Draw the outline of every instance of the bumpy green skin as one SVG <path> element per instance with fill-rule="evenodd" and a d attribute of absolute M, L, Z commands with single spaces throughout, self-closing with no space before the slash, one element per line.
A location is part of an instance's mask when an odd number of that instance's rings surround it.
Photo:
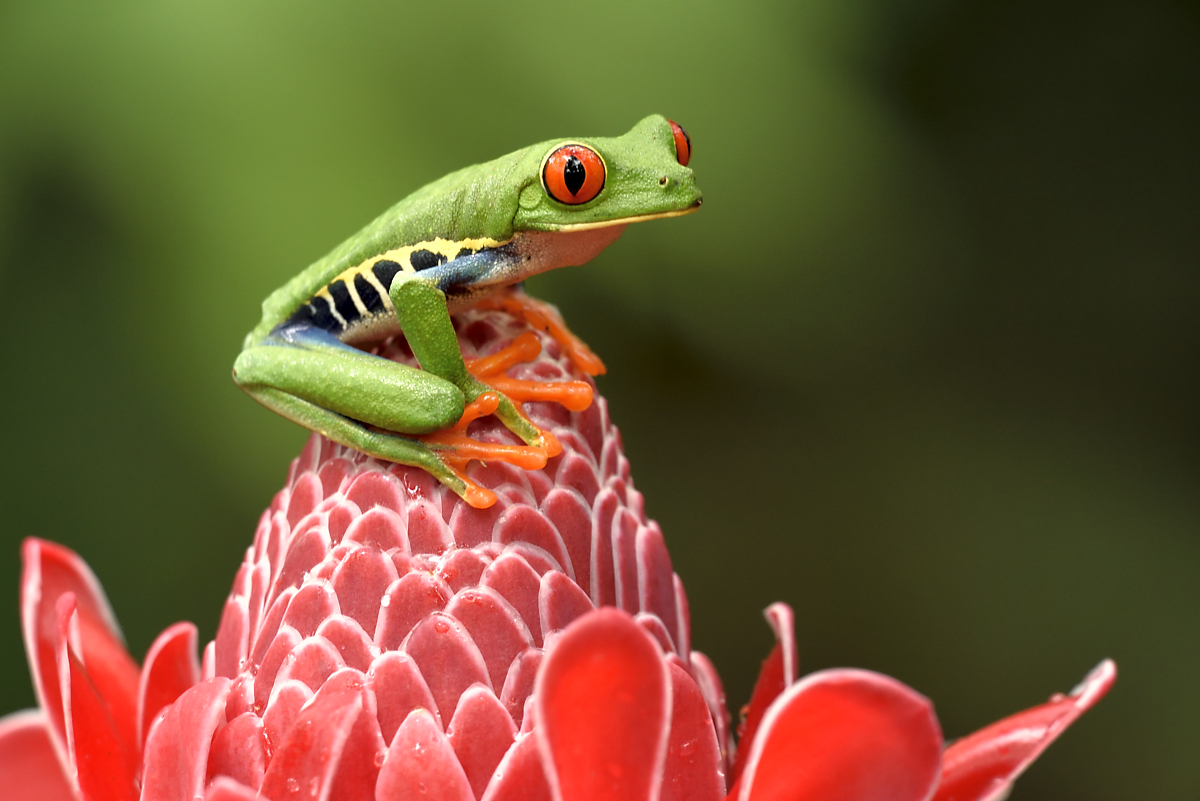
<path fill-rule="evenodd" d="M 692 170 L 678 163 L 671 126 L 662 116 L 650 116 L 622 137 L 552 140 L 455 172 L 414 192 L 270 296 L 263 304 L 263 321 L 248 335 L 234 368 L 235 381 L 263 405 L 334 440 L 387 460 L 422 467 L 462 495 L 465 486 L 428 445 L 400 434 L 419 435 L 450 427 L 461 417 L 465 405 L 489 389 L 467 373 L 448 314 L 445 294 L 421 273 L 397 274 L 387 289 L 397 320 L 423 369 L 418 370 L 359 352 L 330 338 L 289 339 L 279 336 L 276 328 L 343 272 L 389 251 L 435 240 L 492 240 L 503 243 L 530 232 L 551 232 L 551 241 L 585 228 L 621 224 L 642 218 L 682 213 L 700 205 Z M 578 205 L 564 205 L 545 194 L 540 173 L 545 157 L 564 142 L 584 143 L 600 154 L 607 168 L 604 187 L 594 200 Z M 497 417 L 528 444 L 541 445 L 541 433 L 522 416 L 511 401 L 502 397 Z"/>

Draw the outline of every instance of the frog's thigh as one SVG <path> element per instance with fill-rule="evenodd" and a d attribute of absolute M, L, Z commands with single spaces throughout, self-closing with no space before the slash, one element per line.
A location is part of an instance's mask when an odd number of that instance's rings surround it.
<path fill-rule="evenodd" d="M 259 345 L 242 351 L 234 365 L 234 379 L 261 403 L 288 415 L 255 389 L 262 388 L 273 389 L 352 419 L 398 433 L 417 434 L 431 433 L 454 425 L 462 415 L 464 404 L 463 392 L 451 383 L 429 373 L 367 354 L 360 355 L 279 345 Z"/>
<path fill-rule="evenodd" d="M 266 386 L 259 385 L 246 388 L 249 394 L 268 408 L 293 421 L 334 441 L 384 460 L 422 468 L 460 495 L 468 489 L 462 479 L 443 463 L 434 451 L 421 442 L 396 435 L 371 430 L 354 421 L 295 396 Z"/>

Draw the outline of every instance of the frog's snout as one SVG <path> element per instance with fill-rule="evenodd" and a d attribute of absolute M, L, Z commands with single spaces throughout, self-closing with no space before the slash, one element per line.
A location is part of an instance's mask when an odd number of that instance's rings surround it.
<path fill-rule="evenodd" d="M 659 187 L 665 194 L 665 199 L 679 210 L 694 210 L 702 205 L 702 195 L 691 179 L 690 172 L 688 176 L 683 177 L 673 176 L 668 173 L 660 175 L 657 182 Z"/>

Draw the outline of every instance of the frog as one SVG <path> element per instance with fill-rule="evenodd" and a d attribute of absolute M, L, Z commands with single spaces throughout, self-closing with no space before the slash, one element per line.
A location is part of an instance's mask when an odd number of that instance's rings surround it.
<path fill-rule="evenodd" d="M 605 364 L 567 328 L 556 308 L 524 293 L 524 280 L 549 270 L 585 264 L 618 239 L 629 224 L 690 214 L 703 204 L 691 166 L 692 140 L 680 125 L 660 115 L 650 115 L 621 137 L 555 138 L 452 173 L 413 192 L 270 295 L 262 304 L 262 320 L 246 337 L 233 368 L 234 381 L 261 405 L 329 439 L 383 461 L 423 469 L 474 508 L 489 508 L 497 496 L 466 475 L 467 462 L 497 460 L 528 470 L 542 469 L 563 448 L 551 432 L 533 424 L 520 407 L 524 400 L 554 400 L 577 412 L 591 404 L 591 385 L 585 381 L 524 382 L 506 377 L 506 368 L 536 356 L 542 346 L 534 334 L 523 335 L 501 352 L 468 364 L 462 354 L 450 315 L 469 308 L 506 310 L 548 334 L 583 374 L 603 374 Z M 493 414 L 523 445 L 477 441 L 465 433 L 471 421 Z M 402 334 L 419 368 L 371 353 L 378 343 Z"/>

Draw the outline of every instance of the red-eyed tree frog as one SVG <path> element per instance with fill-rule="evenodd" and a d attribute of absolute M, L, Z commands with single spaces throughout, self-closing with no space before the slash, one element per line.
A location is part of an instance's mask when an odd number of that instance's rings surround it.
<path fill-rule="evenodd" d="M 562 447 L 521 413 L 513 379 L 491 382 L 509 390 L 502 393 L 483 382 L 519 360 L 522 343 L 492 357 L 489 370 L 467 369 L 448 314 L 473 306 L 488 305 L 513 311 L 551 334 L 584 372 L 596 376 L 604 366 L 566 327 L 553 309 L 513 288 L 527 277 L 560 267 L 584 264 L 618 238 L 628 223 L 687 214 L 702 204 L 690 167 L 691 142 L 681 126 L 658 115 L 645 118 L 623 137 L 551 140 L 451 174 L 414 192 L 264 300 L 262 322 L 247 336 L 233 371 L 235 381 L 261 404 L 330 439 L 383 460 L 423 468 L 476 508 L 494 504 L 495 495 L 471 481 L 462 470 L 469 459 L 496 459 L 537 470 Z M 467 421 L 491 413 L 527 445 L 515 446 L 482 443 L 464 436 Z M 577 411 L 591 404 L 590 387 L 584 382 L 543 383 L 525 398 L 552 398 Z M 422 369 L 399 364 L 355 348 L 402 332 Z"/>

